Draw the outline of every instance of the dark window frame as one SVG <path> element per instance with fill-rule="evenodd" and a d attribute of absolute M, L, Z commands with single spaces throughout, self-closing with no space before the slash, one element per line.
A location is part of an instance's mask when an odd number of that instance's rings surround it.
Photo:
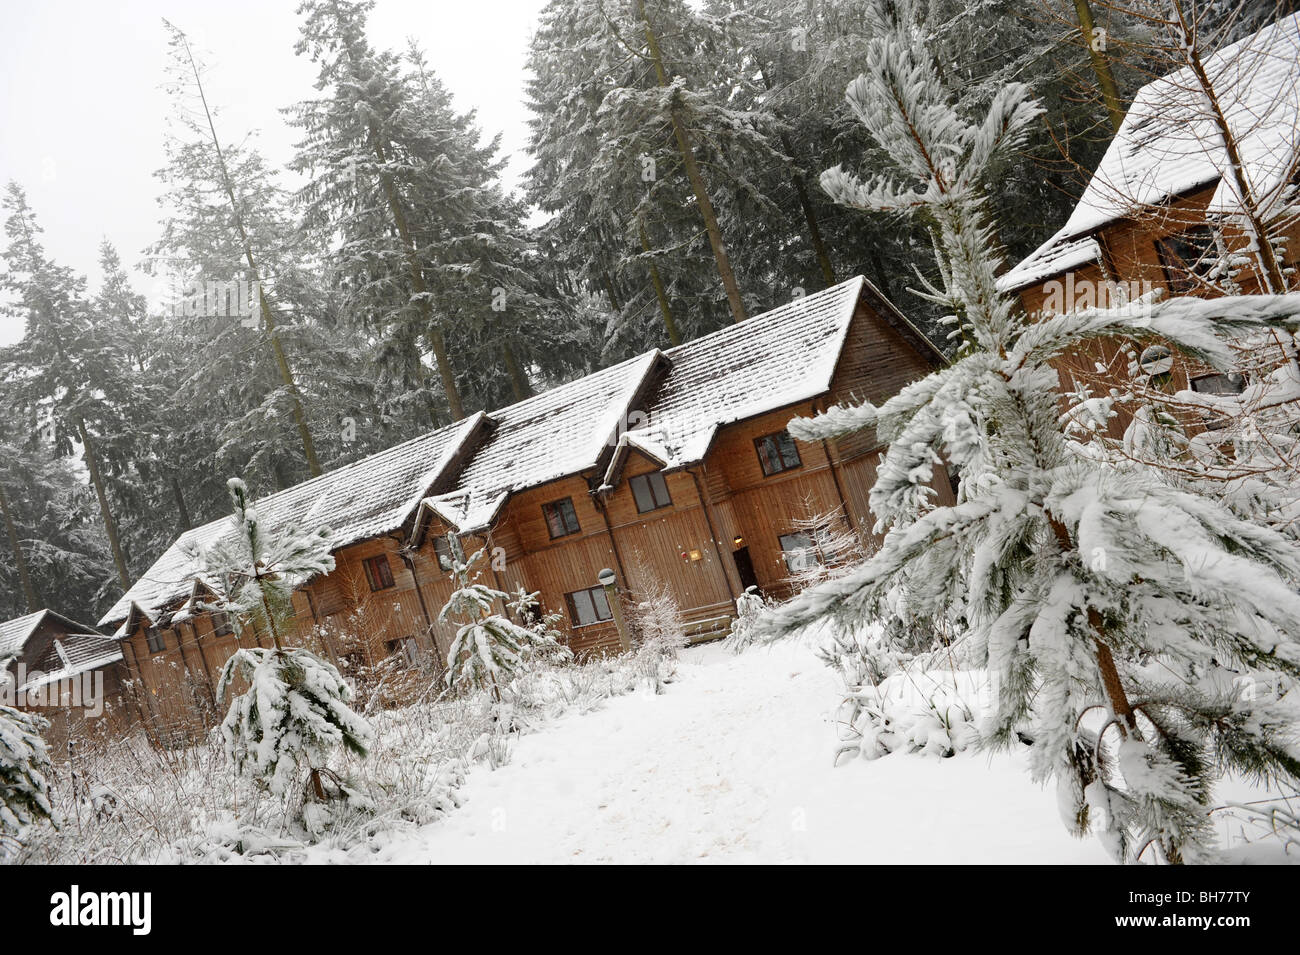
<path fill-rule="evenodd" d="M 166 647 L 165 635 L 162 627 L 155 626 L 144 627 L 144 631 L 147 647 L 150 653 L 159 653 L 165 651 Z"/>
<path fill-rule="evenodd" d="M 452 571 L 455 559 L 455 555 L 451 543 L 444 537 L 438 536 L 434 538 L 433 546 L 435 559 L 440 569 L 444 571 Z"/>
<path fill-rule="evenodd" d="M 1153 242 L 1170 294 L 1183 294 L 1194 291 L 1208 284 L 1206 274 L 1215 263 L 1210 257 L 1216 246 L 1215 235 L 1208 226 L 1198 225 L 1180 232 L 1154 239 Z M 1196 253 L 1194 258 L 1189 261 L 1188 250 Z M 1202 248 L 1196 248 L 1203 242 Z"/>
<path fill-rule="evenodd" d="M 581 528 L 571 496 L 544 503 L 541 508 L 551 541 L 578 534 Z M 557 534 L 551 520 L 552 511 L 556 514 L 560 524 L 563 528 L 562 532 Z M 568 511 L 567 516 L 562 508 L 567 505 Z M 572 528 L 568 525 L 570 516 L 572 520 Z"/>
<path fill-rule="evenodd" d="M 630 476 L 628 481 L 638 513 L 642 514 L 672 506 L 673 502 L 662 470 Z M 637 493 L 638 482 L 643 486 L 652 506 L 642 508 L 641 496 Z M 660 498 L 660 491 L 662 491 L 662 502 Z"/>
<path fill-rule="evenodd" d="M 378 554 L 363 560 L 363 566 L 372 592 L 378 592 L 393 588 L 396 584 L 390 563 L 386 554 Z"/>
<path fill-rule="evenodd" d="M 1191 378 L 1189 384 L 1192 390 L 1201 394 L 1226 395 L 1235 395 L 1240 394 L 1245 390 L 1246 384 L 1245 377 L 1237 373 L 1209 373 Z M 1213 383 L 1227 383 L 1230 387 L 1226 389 L 1213 387 L 1205 387 Z"/>
<path fill-rule="evenodd" d="M 754 438 L 754 445 L 763 475 L 767 477 L 775 476 L 802 467 L 802 461 L 795 440 L 785 429 Z M 772 442 L 771 447 L 776 456 L 777 464 L 769 471 L 770 459 L 765 455 L 764 448 L 766 442 Z M 786 453 L 787 449 L 793 456 L 795 463 L 788 463 Z M 781 446 L 782 438 L 788 442 L 788 449 Z"/>
<path fill-rule="evenodd" d="M 590 588 L 583 588 L 564 595 L 572 630 L 608 622 L 613 619 L 613 614 L 603 586 L 597 586 Z M 593 618 L 585 622 L 581 622 L 581 615 L 576 598 L 580 595 L 586 597 L 591 605 Z M 604 609 L 604 617 L 600 608 L 603 603 Z"/>

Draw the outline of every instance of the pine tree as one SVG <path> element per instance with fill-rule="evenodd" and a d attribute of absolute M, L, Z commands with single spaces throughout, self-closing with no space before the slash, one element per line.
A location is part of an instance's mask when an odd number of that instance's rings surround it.
<path fill-rule="evenodd" d="M 1087 832 L 1097 811 L 1105 815 L 1103 839 L 1115 858 L 1131 862 L 1149 852 L 1170 863 L 1208 858 L 1214 841 L 1207 814 L 1218 769 L 1296 780 L 1300 771 L 1276 688 L 1300 676 L 1299 551 L 1285 538 L 1139 468 L 1116 469 L 1072 448 L 1058 419 L 1052 359 L 1090 337 L 1160 337 L 1217 368 L 1232 360 L 1225 336 L 1297 320 L 1300 297 L 1255 296 L 1145 303 L 1111 310 L 1071 312 L 1032 323 L 994 285 L 1001 261 L 982 190 L 1040 110 L 1021 84 L 1008 84 L 983 111 L 944 85 L 907 5 L 878 6 L 864 75 L 848 86 L 848 102 L 864 126 L 895 159 L 895 174 L 864 180 L 839 168 L 825 172 L 821 183 L 839 202 L 874 213 L 923 213 L 939 235 L 943 285 L 928 292 L 952 311 L 964 340 L 960 359 L 879 406 L 834 407 L 818 418 L 791 422 L 790 433 L 809 441 L 871 428 L 888 446 L 870 502 L 886 538 L 878 553 L 848 574 L 805 591 L 763 622 L 764 634 L 787 633 L 829 616 L 851 627 L 899 587 L 920 618 L 965 617 L 967 652 L 989 671 L 996 697 L 984 732 L 988 746 L 1008 745 L 1028 725 L 1033 777 L 1057 780 L 1072 832 Z M 964 477 L 956 505 L 936 508 L 929 485 L 941 459 L 956 465 Z M 1244 672 L 1267 688 L 1250 700 L 1232 691 L 1231 678 Z M 1102 713 L 1095 735 L 1082 729 L 1089 713 Z"/>
<path fill-rule="evenodd" d="M 246 681 L 250 689 L 233 699 L 221 728 L 228 753 L 237 769 L 256 778 L 277 796 L 289 793 L 306 767 L 311 798 L 325 798 L 321 772 L 331 754 L 341 745 L 364 757 L 374 737 L 369 723 L 349 708 L 352 691 L 334 666 L 307 650 L 285 647 L 285 630 L 292 612 L 291 598 L 296 587 L 316 575 L 330 572 L 334 567 L 329 531 L 322 528 L 308 530 L 292 525 L 275 528 L 265 526 L 242 481 L 232 478 L 228 483 L 234 508 L 231 532 L 195 555 L 217 595 L 202 604 L 202 609 L 229 614 L 240 635 L 250 627 L 272 634 L 273 648 L 239 648 L 227 661 L 218 680 L 217 696 L 221 700 L 239 677 Z"/>
<path fill-rule="evenodd" d="M 278 332 L 278 322 L 269 285 L 264 285 L 263 249 L 255 247 L 249 225 L 250 209 L 249 197 L 240 193 L 238 180 L 232 174 L 203 84 L 200 65 L 193 53 L 187 35 L 164 19 L 170 38 L 173 57 L 174 94 L 179 97 L 189 95 L 196 98 L 203 119 L 188 119 L 185 124 L 190 135 L 209 159 L 211 181 L 217 185 L 227 205 L 228 225 L 233 231 L 247 269 L 246 280 L 268 344 L 297 430 L 308 471 L 313 477 L 322 473 L 303 402 L 284 344 Z"/>
<path fill-rule="evenodd" d="M 548 626 L 525 627 L 496 612 L 497 605 L 512 599 L 510 595 L 479 582 L 474 568 L 485 556 L 481 550 L 464 560 L 454 560 L 451 577 L 459 584 L 439 613 L 438 620 L 443 624 L 454 617 L 463 620 L 448 652 L 445 681 L 454 691 L 465 692 L 477 688 L 487 688 L 496 703 L 503 702 L 502 687 L 529 659 L 538 655 L 569 656 L 569 651 L 557 642 L 557 633 Z M 516 595 L 515 606 L 529 610 L 527 602 L 521 603 Z"/>
<path fill-rule="evenodd" d="M 0 845 L 7 839 L 19 841 L 28 827 L 45 820 L 52 820 L 54 816 L 47 777 L 50 771 L 50 762 L 41 731 L 49 724 L 42 717 L 0 704 Z M 6 674 L 10 660 L 0 660 L 0 674 Z"/>
<path fill-rule="evenodd" d="M 8 401 L 23 417 L 27 440 L 47 443 L 59 456 L 70 456 L 78 446 L 95 492 L 118 580 L 124 590 L 132 583 L 109 487 L 112 476 L 129 466 L 131 450 L 124 410 L 133 406 L 132 377 L 123 371 L 130 366 L 121 342 L 99 323 L 86 293 L 85 280 L 49 259 L 40 241 L 41 230 L 20 186 L 10 183 L 5 198 L 7 246 L 3 254 L 7 267 L 0 284 L 13 298 L 4 311 L 26 323 L 22 340 L 0 352 L 0 375 Z"/>

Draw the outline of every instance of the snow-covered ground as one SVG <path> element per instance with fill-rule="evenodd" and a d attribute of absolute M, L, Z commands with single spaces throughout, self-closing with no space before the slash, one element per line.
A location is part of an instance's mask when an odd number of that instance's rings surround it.
<path fill-rule="evenodd" d="M 733 656 L 714 644 L 684 652 L 677 681 L 662 696 L 643 691 L 609 701 L 597 712 L 568 715 L 518 742 L 509 765 L 495 771 L 481 765 L 468 775 L 462 808 L 377 853 L 373 861 L 404 863 L 781 863 L 1109 863 L 1098 841 L 1070 839 L 1057 816 L 1055 795 L 1030 782 L 1019 755 L 959 755 L 949 759 L 902 754 L 832 766 L 834 734 L 827 720 L 840 695 L 837 677 L 804 646 L 785 644 Z"/>

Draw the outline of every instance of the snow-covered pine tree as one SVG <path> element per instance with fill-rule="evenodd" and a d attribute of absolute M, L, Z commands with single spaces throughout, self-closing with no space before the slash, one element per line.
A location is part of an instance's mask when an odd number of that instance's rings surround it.
<path fill-rule="evenodd" d="M 118 581 L 125 590 L 132 580 L 118 526 L 120 518 L 111 485 L 112 477 L 129 468 L 133 454 L 128 411 L 135 406 L 138 381 L 132 374 L 124 343 L 101 324 L 86 291 L 85 279 L 53 261 L 42 246 L 41 229 L 22 189 L 11 182 L 4 196 L 6 247 L 2 253 L 6 268 L 0 279 L 0 289 L 10 294 L 2 312 L 18 319 L 25 331 L 20 340 L 0 351 L 0 377 L 7 405 L 22 422 L 22 440 L 30 446 L 43 445 L 58 457 L 69 457 L 79 450 L 99 507 Z"/>
<path fill-rule="evenodd" d="M 766 602 L 756 586 L 750 586 L 736 599 L 737 615 L 723 644 L 732 653 L 739 653 L 753 645 L 755 641 L 757 626 L 768 606 Z"/>
<path fill-rule="evenodd" d="M 237 649 L 224 665 L 218 682 L 217 699 L 222 699 L 238 677 L 246 681 L 249 688 L 233 700 L 221 728 L 227 751 L 237 769 L 255 778 L 277 796 L 287 795 L 300 780 L 302 769 L 308 769 L 309 798 L 325 798 L 321 770 L 340 745 L 360 756 L 366 755 L 374 736 L 369 722 L 348 707 L 353 692 L 333 665 L 306 649 L 285 647 L 283 634 L 291 611 L 292 592 L 305 580 L 334 569 L 328 530 L 265 526 L 242 481 L 234 477 L 228 482 L 234 509 L 231 532 L 196 555 L 217 595 L 201 604 L 201 609 L 227 613 L 241 635 L 250 626 L 270 631 L 275 646 Z"/>
<path fill-rule="evenodd" d="M 47 778 L 50 768 L 48 752 L 40 731 L 48 724 L 42 717 L 0 704 L 0 850 L 6 840 L 19 840 L 25 829 L 36 823 L 54 818 Z M 0 659 L 0 679 L 6 678 L 10 659 Z"/>
<path fill-rule="evenodd" d="M 463 417 L 467 410 L 530 394 L 529 365 L 563 351 L 549 347 L 563 327 L 554 317 L 554 306 L 534 278 L 523 206 L 504 194 L 499 181 L 504 164 L 496 138 L 482 142 L 473 113 L 456 112 L 450 93 L 414 47 L 405 55 L 372 46 L 366 33 L 372 1 L 304 2 L 297 53 L 309 56 L 318 68 L 317 97 L 292 107 L 289 121 L 303 132 L 292 167 L 310 179 L 299 194 L 307 225 L 331 243 L 330 264 L 357 315 L 390 342 L 383 356 L 389 377 L 410 382 L 423 404 L 421 425 Z M 424 382 L 422 356 L 431 354 L 440 389 Z"/>
<path fill-rule="evenodd" d="M 462 622 L 448 652 L 445 680 L 449 688 L 459 692 L 487 687 L 495 703 L 503 703 L 501 688 L 532 656 L 545 655 L 567 658 L 571 653 L 558 642 L 558 633 L 546 625 L 523 626 L 496 612 L 498 602 L 514 601 L 513 605 L 526 609 L 515 597 L 479 582 L 480 571 L 474 569 L 484 558 L 484 552 L 479 550 L 467 559 L 454 558 L 450 577 L 459 585 L 439 612 L 438 619 L 442 624 L 458 617 Z"/>
<path fill-rule="evenodd" d="M 863 74 L 847 88 L 854 114 L 895 160 L 896 174 L 864 181 L 838 167 L 823 174 L 823 187 L 840 202 L 869 212 L 926 215 L 937 232 L 944 286 L 928 292 L 953 312 L 964 340 L 959 359 L 879 406 L 833 407 L 816 419 L 791 421 L 791 434 L 812 441 L 870 428 L 888 445 L 870 501 L 885 539 L 876 555 L 846 575 L 805 591 L 765 619 L 761 630 L 771 638 L 828 618 L 856 627 L 899 585 L 916 613 L 935 618 L 960 607 L 967 628 L 966 651 L 989 672 L 995 695 L 983 732 L 989 746 L 1009 745 L 1025 727 L 1034 741 L 1029 758 L 1035 779 L 1056 778 L 1067 825 L 1079 835 L 1090 830 L 1096 810 L 1105 814 L 1103 840 L 1116 859 L 1133 861 L 1150 853 L 1169 862 L 1208 858 L 1214 841 L 1207 814 L 1217 774 L 1225 769 L 1296 781 L 1300 768 L 1276 679 L 1300 676 L 1300 554 L 1291 542 L 1205 498 L 1172 487 L 1142 468 L 1118 469 L 1074 452 L 1060 425 L 1054 356 L 1095 337 L 1161 338 L 1217 368 L 1232 360 L 1224 336 L 1297 321 L 1300 296 L 1253 296 L 1160 302 L 1068 313 L 1031 322 L 994 285 L 1001 262 L 981 188 L 1040 113 L 1023 84 L 1007 84 L 975 120 L 976 105 L 946 87 L 918 33 L 909 4 L 880 2 Z M 943 459 L 959 467 L 964 479 L 955 506 L 934 507 L 929 483 Z M 1232 678 L 1257 678 L 1255 694 L 1234 693 Z M 1104 714 L 1091 736 L 1081 729 L 1090 713 Z"/>

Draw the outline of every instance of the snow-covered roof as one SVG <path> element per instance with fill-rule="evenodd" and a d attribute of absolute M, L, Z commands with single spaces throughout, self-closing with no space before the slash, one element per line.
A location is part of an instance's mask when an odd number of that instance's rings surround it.
<path fill-rule="evenodd" d="M 817 397 L 829 390 L 854 310 L 867 282 L 860 276 L 818 293 L 800 298 L 771 311 L 668 351 L 669 372 L 648 402 L 645 435 L 639 442 L 653 442 L 655 458 L 668 454 L 672 468 L 702 461 L 720 427 Z"/>
<path fill-rule="evenodd" d="M 73 634 L 54 639 L 48 648 L 37 660 L 28 662 L 27 671 L 30 678 L 19 688 L 20 692 L 30 691 L 46 685 L 119 662 L 124 658 L 119 642 L 97 634 Z"/>
<path fill-rule="evenodd" d="M 265 522 L 308 522 L 332 528 L 334 548 L 404 528 L 410 518 L 416 537 L 433 516 L 464 534 L 490 528 L 512 494 L 565 477 L 605 468 L 618 449 L 636 449 L 671 469 L 702 461 L 719 427 L 816 397 L 829 390 L 858 300 L 866 294 L 889 322 L 938 360 L 938 351 L 862 277 L 855 278 L 664 352 L 653 350 L 486 415 L 480 414 L 255 502 L 259 515 Z M 187 553 L 210 544 L 230 528 L 230 517 L 186 532 L 100 621 L 118 626 L 116 637 L 126 634 L 131 613 L 147 615 L 189 599 L 199 570 Z"/>
<path fill-rule="evenodd" d="M 487 422 L 486 416 L 480 413 L 255 501 L 260 518 L 271 526 L 292 522 L 329 527 L 334 549 L 399 529 Z M 191 554 L 210 546 L 233 527 L 231 516 L 186 531 L 132 586 L 99 621 L 102 626 L 119 624 L 127 618 L 133 604 L 147 616 L 192 594 L 194 580 L 202 578 Z"/>
<path fill-rule="evenodd" d="M 21 653 L 25 645 L 40 625 L 48 619 L 60 623 L 64 632 L 69 634 L 101 636 L 92 627 L 79 623 L 48 609 L 44 609 L 6 621 L 0 622 L 0 659 Z"/>
<path fill-rule="evenodd" d="M 1208 115 L 1202 94 L 1187 67 L 1150 82 L 1137 93 L 1119 130 L 1060 235 L 1063 240 L 1084 236 L 1115 220 L 1218 182 L 1208 212 L 1229 214 L 1241 208 L 1232 176 L 1223 175 L 1229 166 L 1223 140 Z M 1300 14 L 1292 14 L 1204 59 L 1205 69 L 1236 139 L 1253 192 L 1268 202 L 1285 186 L 1300 145 Z"/>
<path fill-rule="evenodd" d="M 1014 267 L 997 279 L 997 288 L 1003 292 L 1016 292 L 1085 265 L 1100 262 L 1100 246 L 1091 236 L 1071 240 L 1065 239 L 1063 230 L 1056 234 Z"/>

